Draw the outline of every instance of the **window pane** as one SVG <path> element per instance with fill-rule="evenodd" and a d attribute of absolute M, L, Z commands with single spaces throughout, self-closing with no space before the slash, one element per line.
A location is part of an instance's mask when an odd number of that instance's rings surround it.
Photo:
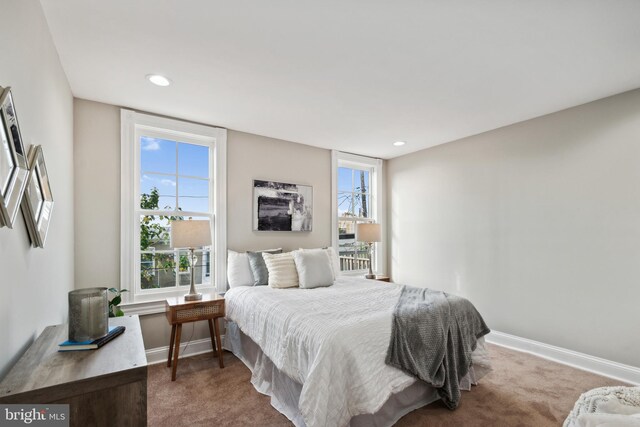
<path fill-rule="evenodd" d="M 338 216 L 352 216 L 366 218 L 371 218 L 372 214 L 371 210 L 370 183 L 370 172 L 366 170 L 347 168 L 342 167 L 338 169 Z"/>
<path fill-rule="evenodd" d="M 176 255 L 178 258 L 178 263 L 177 268 L 175 272 L 178 276 L 178 282 L 180 286 L 190 286 L 190 273 L 189 250 L 181 249 L 176 251 Z M 195 283 L 199 283 L 196 277 Z"/>
<path fill-rule="evenodd" d="M 339 192 L 338 195 L 338 216 L 353 216 L 353 195 L 350 191 L 349 193 L 343 192 Z"/>
<path fill-rule="evenodd" d="M 176 286 L 175 265 L 175 256 L 173 251 L 166 253 L 156 253 L 152 251 L 146 251 L 141 254 L 141 288 L 145 289 L 164 288 Z"/>
<path fill-rule="evenodd" d="M 178 143 L 178 174 L 185 176 L 194 176 L 208 178 L 209 176 L 209 147 L 185 143 Z"/>
<path fill-rule="evenodd" d="M 355 233 L 356 231 L 355 222 L 351 220 L 338 220 L 339 231 L 339 235 L 340 245 L 346 244 L 351 244 L 355 242 Z"/>
<path fill-rule="evenodd" d="M 355 222 L 351 221 L 339 221 L 339 243 L 338 252 L 341 271 L 345 271 L 354 270 L 355 264 L 354 248 L 355 246 Z"/>
<path fill-rule="evenodd" d="M 169 220 L 167 217 L 154 215 L 140 215 L 140 251 L 148 251 L 169 250 L 169 245 L 170 233 Z"/>
<path fill-rule="evenodd" d="M 339 167 L 338 170 L 338 191 L 349 191 L 349 192 L 353 191 L 353 169 L 349 168 Z"/>
<path fill-rule="evenodd" d="M 189 262 L 189 251 L 185 249 L 174 250 L 170 248 L 170 217 L 146 215 L 140 217 L 140 247 L 141 251 L 140 260 L 141 289 L 148 289 L 174 287 L 178 283 L 186 286 L 190 285 L 191 273 Z M 212 257 L 210 249 L 206 247 L 204 251 L 200 249 L 195 251 L 197 257 L 194 271 L 196 284 L 210 284 L 212 267 L 211 263 Z"/>
<path fill-rule="evenodd" d="M 141 203 L 140 207 L 143 209 L 150 209 L 155 210 L 159 209 L 166 210 L 171 210 L 175 209 L 176 199 L 176 183 L 174 177 L 163 175 L 158 175 L 149 173 L 142 175 L 140 181 Z"/>
<path fill-rule="evenodd" d="M 143 174 L 147 172 L 154 172 L 176 174 L 176 142 L 157 138 L 142 136 L 140 142 L 140 147 L 141 171 Z"/>
<path fill-rule="evenodd" d="M 355 170 L 354 183 L 354 192 L 370 192 L 369 171 L 359 170 Z"/>
<path fill-rule="evenodd" d="M 344 220 L 339 222 L 339 258 L 341 271 L 368 270 L 369 266 L 368 249 L 368 245 L 356 241 L 355 236 L 357 222 Z"/>
<path fill-rule="evenodd" d="M 212 260 L 211 251 L 207 249 L 207 250 L 195 250 L 196 258 L 196 262 L 194 270 L 194 279 L 196 285 L 203 284 L 211 284 L 211 277 L 210 273 L 212 267 L 211 262 Z M 191 276 L 188 261 L 188 251 L 184 251 L 184 262 L 181 261 L 180 278 L 180 285 L 190 285 Z"/>
<path fill-rule="evenodd" d="M 141 254 L 141 289 L 147 289 L 164 288 L 176 286 L 176 279 L 180 286 L 189 286 L 191 279 L 191 271 L 189 263 L 189 250 L 177 250 L 175 251 L 146 251 Z M 194 270 L 194 279 L 196 284 L 211 284 L 211 274 L 212 269 L 211 260 L 211 250 L 196 251 L 196 262 Z"/>
<path fill-rule="evenodd" d="M 358 217 L 366 218 L 370 218 L 372 214 L 371 211 L 371 197 L 367 194 L 357 193 L 353 195 L 354 204 L 354 215 Z"/>
<path fill-rule="evenodd" d="M 208 180 L 204 180 L 187 178 L 179 178 L 179 208 L 184 211 L 197 212 L 209 212 L 209 184 Z"/>

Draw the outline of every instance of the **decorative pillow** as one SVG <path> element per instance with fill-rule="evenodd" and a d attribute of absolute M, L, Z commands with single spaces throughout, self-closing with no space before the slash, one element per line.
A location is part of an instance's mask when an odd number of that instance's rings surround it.
<path fill-rule="evenodd" d="M 282 253 L 282 248 L 268 250 L 253 252 L 247 252 L 248 258 L 253 279 L 252 284 L 254 286 L 263 286 L 268 284 L 269 274 L 264 260 L 262 256 L 263 253 L 276 254 Z"/>
<path fill-rule="evenodd" d="M 334 278 L 332 263 L 327 250 L 323 249 L 313 249 L 315 250 L 294 251 L 292 254 L 299 278 L 299 287 L 307 289 L 321 287 L 333 286 Z"/>
<path fill-rule="evenodd" d="M 268 285 L 273 288 L 281 288 L 298 287 L 298 275 L 293 257 L 291 252 L 286 253 L 277 254 L 263 253 L 262 255 L 268 270 Z"/>
<path fill-rule="evenodd" d="M 247 253 L 241 253 L 230 250 L 228 250 L 227 273 L 228 283 L 230 288 L 241 286 L 252 286 L 254 281 L 252 274 Z"/>
<path fill-rule="evenodd" d="M 333 247 L 329 247 L 325 249 L 331 261 L 332 270 L 334 278 L 334 280 L 341 275 L 340 261 L 338 255 L 334 249 Z"/>
<path fill-rule="evenodd" d="M 336 252 L 333 247 L 326 247 L 319 249 L 304 249 L 300 248 L 300 251 L 309 251 L 322 250 L 326 251 L 330 259 L 331 263 L 331 267 L 333 276 L 333 280 L 334 280 L 341 275 L 340 263 L 339 258 Z"/>

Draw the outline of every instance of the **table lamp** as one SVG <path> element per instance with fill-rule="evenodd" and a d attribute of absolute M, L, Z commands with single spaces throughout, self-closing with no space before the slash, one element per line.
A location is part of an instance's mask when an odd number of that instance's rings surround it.
<path fill-rule="evenodd" d="M 189 293 L 184 296 L 185 301 L 194 301 L 202 299 L 202 294 L 196 292 L 194 281 L 194 271 L 197 259 L 194 252 L 196 248 L 198 248 L 211 245 L 211 230 L 209 220 L 177 220 L 171 222 L 171 226 L 170 249 L 188 248 L 190 252 L 189 258 L 191 274 L 191 282 Z"/>
<path fill-rule="evenodd" d="M 362 242 L 368 243 L 369 267 L 369 273 L 364 278 L 371 279 L 376 278 L 372 271 L 372 245 L 376 242 L 381 242 L 381 228 L 380 224 L 374 223 L 358 223 L 356 230 L 356 240 Z"/>

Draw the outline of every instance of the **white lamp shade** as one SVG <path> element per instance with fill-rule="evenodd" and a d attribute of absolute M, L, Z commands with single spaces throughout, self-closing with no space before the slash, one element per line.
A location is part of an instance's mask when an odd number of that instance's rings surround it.
<path fill-rule="evenodd" d="M 356 231 L 357 241 L 364 242 L 381 242 L 381 228 L 380 224 L 372 223 L 358 223 Z"/>
<path fill-rule="evenodd" d="M 171 222 L 171 229 L 170 246 L 172 249 L 177 248 L 196 248 L 211 245 L 211 230 L 209 220 L 177 220 Z"/>

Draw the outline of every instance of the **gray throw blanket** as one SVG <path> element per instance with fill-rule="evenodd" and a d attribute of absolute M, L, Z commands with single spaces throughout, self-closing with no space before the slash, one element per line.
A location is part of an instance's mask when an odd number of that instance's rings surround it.
<path fill-rule="evenodd" d="M 391 338 L 385 362 L 436 387 L 439 395 L 449 409 L 455 409 L 458 405 L 461 393 L 459 387 L 460 380 L 467 374 L 471 363 L 471 353 L 476 349 L 477 339 L 490 332 L 482 317 L 468 300 L 439 291 L 434 291 L 429 289 L 404 286 L 394 312 Z"/>

